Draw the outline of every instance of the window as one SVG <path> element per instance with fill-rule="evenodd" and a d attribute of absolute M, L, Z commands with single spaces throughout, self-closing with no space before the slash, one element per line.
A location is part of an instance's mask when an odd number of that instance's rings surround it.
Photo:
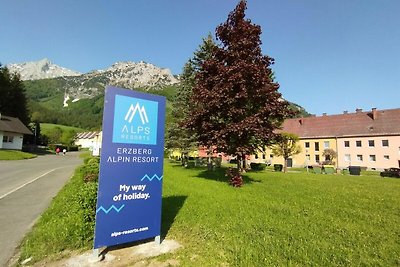
<path fill-rule="evenodd" d="M 328 149 L 330 146 L 329 145 L 329 141 L 324 141 L 324 149 Z"/>
<path fill-rule="evenodd" d="M 318 164 L 320 161 L 320 156 L 319 155 L 315 155 L 315 160 Z"/>
<path fill-rule="evenodd" d="M 309 154 L 306 154 L 306 160 L 309 161 L 311 159 Z"/>
<path fill-rule="evenodd" d="M 310 147 L 310 143 L 309 142 L 305 142 L 305 148 L 309 148 Z"/>
<path fill-rule="evenodd" d="M 319 151 L 319 142 L 315 142 L 315 151 Z"/>
<path fill-rule="evenodd" d="M 351 160 L 351 155 L 350 154 L 346 154 L 344 155 L 344 159 L 346 162 L 350 162 Z"/>
<path fill-rule="evenodd" d="M 357 161 L 363 161 L 363 155 L 359 154 L 357 156 Z"/>
<path fill-rule="evenodd" d="M 273 154 L 270 154 L 270 155 L 271 160 L 274 156 Z"/>
<path fill-rule="evenodd" d="M 375 140 L 368 140 L 369 147 L 374 147 L 375 146 L 374 141 Z"/>
<path fill-rule="evenodd" d="M 384 159 L 387 160 L 391 159 L 390 158 L 389 155 L 384 155 Z"/>
<path fill-rule="evenodd" d="M 262 154 L 262 159 L 266 159 L 266 155 L 264 154 Z"/>
<path fill-rule="evenodd" d="M 356 147 L 361 147 L 362 145 L 362 144 L 361 140 L 357 140 L 359 141 L 356 141 Z"/>
<path fill-rule="evenodd" d="M 3 136 L 3 143 L 8 143 L 6 142 L 12 143 L 13 141 L 13 136 Z"/>
<path fill-rule="evenodd" d="M 389 141 L 387 140 L 382 140 L 382 146 L 384 147 L 388 147 L 389 145 Z"/>
<path fill-rule="evenodd" d="M 258 159 L 258 154 L 253 155 L 255 156 L 255 159 Z"/>
<path fill-rule="evenodd" d="M 373 162 L 377 161 L 376 160 L 376 155 L 369 155 L 369 160 Z"/>
<path fill-rule="evenodd" d="M 344 141 L 344 147 L 350 147 L 350 142 L 348 141 Z"/>

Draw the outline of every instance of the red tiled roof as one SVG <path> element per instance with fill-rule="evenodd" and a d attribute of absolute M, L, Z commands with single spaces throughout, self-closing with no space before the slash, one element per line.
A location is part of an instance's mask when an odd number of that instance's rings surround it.
<path fill-rule="evenodd" d="M 355 113 L 351 113 L 335 115 L 327 115 L 316 117 L 311 117 L 291 119 L 285 120 L 282 131 L 296 134 L 301 138 L 319 138 L 338 137 L 361 136 L 394 135 L 400 135 L 400 109 L 379 110 L 373 109 L 368 112 L 363 112 L 359 111 Z"/>
<path fill-rule="evenodd" d="M 0 116 L 0 131 L 7 132 L 12 132 L 16 133 L 27 134 L 32 135 L 32 133 L 18 118 L 1 115 Z"/>

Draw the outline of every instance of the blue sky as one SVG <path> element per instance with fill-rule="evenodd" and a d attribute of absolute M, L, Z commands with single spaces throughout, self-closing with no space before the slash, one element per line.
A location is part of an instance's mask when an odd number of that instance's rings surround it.
<path fill-rule="evenodd" d="M 313 114 L 320 115 L 325 112 L 329 114 L 338 114 L 346 110 L 353 112 L 357 107 L 367 111 L 373 107 L 380 109 L 400 108 L 400 0 L 394 0 L 248 0 L 247 18 L 262 27 L 262 52 L 276 59 L 273 69 L 280 84 L 280 91 L 287 100 L 297 103 Z M 69 1 L 53 0 L 0 0 L 0 62 L 4 64 L 34 61 L 46 58 L 58 65 L 81 72 L 106 68 L 118 61 L 145 61 L 164 68 L 169 68 L 175 74 L 180 74 L 185 62 L 190 58 L 209 32 L 214 33 L 217 26 L 225 21 L 238 0 L 95 0 L 73 0 Z"/>

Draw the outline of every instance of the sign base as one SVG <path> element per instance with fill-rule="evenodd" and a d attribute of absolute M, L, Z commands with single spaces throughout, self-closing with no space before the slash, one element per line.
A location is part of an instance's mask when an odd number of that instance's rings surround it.
<path fill-rule="evenodd" d="M 97 248 L 98 249 L 93 249 L 93 251 L 91 257 L 89 259 L 89 263 L 94 263 L 102 261 L 104 258 L 104 256 L 101 252 L 100 254 L 100 250 Z"/>

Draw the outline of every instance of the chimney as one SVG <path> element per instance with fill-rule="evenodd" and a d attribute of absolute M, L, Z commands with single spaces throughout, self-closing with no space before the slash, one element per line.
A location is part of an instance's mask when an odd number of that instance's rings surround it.
<path fill-rule="evenodd" d="M 372 119 L 375 120 L 377 119 L 378 112 L 376 108 L 373 108 L 371 109 L 372 113 Z"/>
<path fill-rule="evenodd" d="M 361 113 L 362 111 L 362 109 L 361 108 L 357 108 L 356 111 L 356 113 Z"/>

